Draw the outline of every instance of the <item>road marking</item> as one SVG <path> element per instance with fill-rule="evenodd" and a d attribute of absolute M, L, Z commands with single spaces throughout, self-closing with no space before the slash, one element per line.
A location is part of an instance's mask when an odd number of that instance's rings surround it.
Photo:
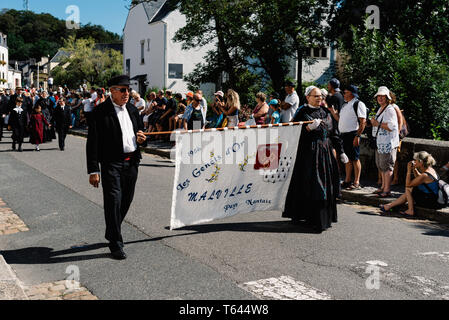
<path fill-rule="evenodd" d="M 365 262 L 370 265 L 378 266 L 387 267 L 388 265 L 388 264 L 382 261 L 378 260 L 374 260 L 370 261 Z"/>
<path fill-rule="evenodd" d="M 437 280 L 406 272 L 398 267 L 392 265 L 388 265 L 384 262 L 376 260 L 361 262 L 350 266 L 352 270 L 365 281 L 367 276 L 366 273 L 367 267 L 375 265 L 379 268 L 379 289 L 381 290 L 386 287 L 393 288 L 396 290 L 406 292 L 410 295 L 416 297 L 424 297 L 434 299 L 449 300 L 449 287 L 448 283 L 442 283 Z M 419 254 L 423 256 L 437 256 L 442 254 L 434 252 L 426 252 Z"/>
<path fill-rule="evenodd" d="M 291 300 L 331 300 L 331 297 L 327 294 L 306 284 L 296 280 L 289 276 L 282 276 L 278 278 L 271 278 L 248 282 L 241 285 L 242 288 L 250 292 L 256 296 L 262 299 Z"/>
<path fill-rule="evenodd" d="M 420 256 L 429 257 L 435 257 L 443 261 L 444 262 L 449 262 L 449 252 L 441 252 L 443 253 L 435 252 L 420 252 L 416 255 Z"/>

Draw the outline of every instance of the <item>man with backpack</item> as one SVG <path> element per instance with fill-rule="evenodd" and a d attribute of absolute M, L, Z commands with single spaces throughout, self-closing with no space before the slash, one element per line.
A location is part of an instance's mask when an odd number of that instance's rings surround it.
<path fill-rule="evenodd" d="M 341 108 L 340 112 L 338 115 L 338 128 L 342 138 L 344 151 L 350 161 L 345 166 L 346 176 L 342 188 L 349 190 L 360 189 L 361 162 L 359 158 L 360 152 L 360 137 L 364 130 L 366 125 L 367 113 L 366 105 L 359 99 L 358 87 L 351 85 L 346 89 L 344 91 L 344 98 L 345 102 Z M 354 171 L 354 181 L 351 183 L 352 174 Z"/>

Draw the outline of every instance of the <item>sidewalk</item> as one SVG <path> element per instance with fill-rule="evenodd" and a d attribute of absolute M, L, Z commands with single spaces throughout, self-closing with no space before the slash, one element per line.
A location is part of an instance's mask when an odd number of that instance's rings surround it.
<path fill-rule="evenodd" d="M 361 181 L 362 189 L 352 191 L 342 190 L 342 196 L 344 201 L 372 206 L 379 208 L 380 204 L 384 204 L 389 203 L 400 197 L 404 192 L 404 186 L 392 186 L 392 198 L 379 198 L 373 193 L 377 188 L 376 183 L 371 181 Z M 436 221 L 445 224 L 449 224 L 449 207 L 437 210 L 424 208 L 415 206 L 415 217 L 408 217 L 411 219 L 426 219 Z M 399 215 L 399 207 L 398 210 L 391 213 L 381 213 L 384 215 L 393 215 L 395 216 Z M 402 210 L 406 210 L 406 206 L 400 209 Z"/>
<path fill-rule="evenodd" d="M 20 282 L 16 275 L 9 265 L 7 264 L 2 255 L 0 255 L 0 300 L 28 300 L 28 299 Z"/>

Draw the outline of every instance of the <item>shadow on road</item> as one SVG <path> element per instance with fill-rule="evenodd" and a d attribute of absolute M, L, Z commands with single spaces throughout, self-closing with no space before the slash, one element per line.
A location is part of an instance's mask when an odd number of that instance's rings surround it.
<path fill-rule="evenodd" d="M 309 226 L 305 223 L 297 224 L 293 224 L 289 221 L 272 221 L 256 222 L 234 223 L 210 224 L 204 224 L 184 227 L 176 230 L 187 230 L 196 231 L 199 233 L 206 233 L 226 231 L 247 232 L 257 232 L 280 233 L 294 233 L 315 234 L 316 232 Z"/>
<path fill-rule="evenodd" d="M 85 255 L 81 255 L 66 257 L 62 257 L 60 256 L 95 250 L 108 247 L 108 243 L 99 243 L 90 245 L 57 251 L 53 251 L 54 249 L 46 247 L 31 247 L 13 250 L 6 250 L 0 251 L 7 263 L 12 264 L 46 264 L 61 263 L 105 258 L 109 258 L 112 256 L 108 253 Z"/>
<path fill-rule="evenodd" d="M 7 263 L 12 264 L 46 264 L 63 263 L 108 258 L 112 259 L 110 252 L 95 254 L 89 254 L 70 256 L 66 256 L 100 249 L 104 248 L 108 248 L 108 243 L 97 243 L 63 250 L 55 251 L 51 248 L 45 247 L 33 247 L 11 250 L 6 250 L 0 251 Z M 227 231 L 246 232 L 292 233 L 315 234 L 316 232 L 306 225 L 294 225 L 288 221 L 269 221 L 265 222 L 237 223 L 213 224 L 207 224 L 184 227 L 173 231 L 174 234 L 170 235 L 125 242 L 125 245 L 158 241 L 168 238 L 187 236 L 217 232 Z M 177 231 L 188 231 L 196 231 L 196 232 L 176 234 Z"/>

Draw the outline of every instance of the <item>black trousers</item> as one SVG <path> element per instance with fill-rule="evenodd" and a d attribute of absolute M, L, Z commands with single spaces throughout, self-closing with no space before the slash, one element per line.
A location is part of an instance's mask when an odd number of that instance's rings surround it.
<path fill-rule="evenodd" d="M 123 239 L 121 233 L 121 225 L 129 209 L 133 199 L 138 173 L 138 163 L 132 160 L 130 161 L 103 163 L 101 165 L 101 178 L 103 190 L 104 205 L 104 209 L 106 225 L 106 232 L 105 237 L 110 243 L 109 248 L 114 251 L 124 246 Z"/>
<path fill-rule="evenodd" d="M 0 139 L 3 138 L 3 131 L 4 123 L 4 119 L 2 114 L 0 114 Z"/>
<path fill-rule="evenodd" d="M 66 131 L 63 127 L 62 129 L 58 128 L 57 130 L 58 136 L 58 142 L 60 150 L 63 150 L 65 147 L 65 140 L 67 133 L 67 129 Z"/>

